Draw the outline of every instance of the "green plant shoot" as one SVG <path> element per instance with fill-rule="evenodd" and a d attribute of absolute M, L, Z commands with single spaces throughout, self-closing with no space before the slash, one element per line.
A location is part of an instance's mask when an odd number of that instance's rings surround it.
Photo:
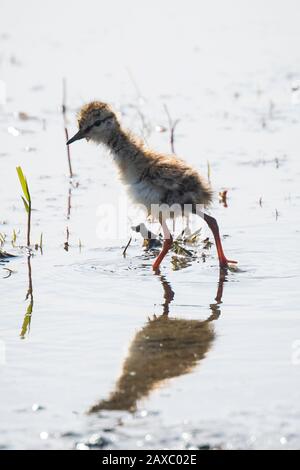
<path fill-rule="evenodd" d="M 29 189 L 26 177 L 24 175 L 22 170 L 20 166 L 16 168 L 20 183 L 22 188 L 23 194 L 21 197 L 24 204 L 25 209 L 27 213 L 27 245 L 29 248 L 30 244 L 30 240 L 31 220 L 31 198 Z"/>

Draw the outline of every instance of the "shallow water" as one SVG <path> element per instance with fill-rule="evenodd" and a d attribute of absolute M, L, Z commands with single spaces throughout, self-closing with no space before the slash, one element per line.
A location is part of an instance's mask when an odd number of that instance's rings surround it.
<path fill-rule="evenodd" d="M 0 22 L 0 79 L 6 86 L 6 97 L 2 94 L 0 112 L 0 172 L 1 178 L 0 233 L 6 234 L 5 250 L 18 256 L 0 265 L 1 284 L 0 349 L 0 448 L 299 448 L 300 442 L 300 403 L 299 252 L 300 232 L 299 153 L 300 97 L 297 86 L 299 78 L 299 7 L 297 2 L 232 2 L 228 4 L 192 2 L 188 9 L 180 1 L 164 2 L 85 2 L 89 19 L 82 18 L 81 4 L 43 6 L 35 0 L 18 4 L 18 18 L 13 3 L 4 0 Z M 239 269 L 220 280 L 214 247 L 206 251 L 199 242 L 196 259 L 176 271 L 170 254 L 157 277 L 150 269 L 152 257 L 143 252 L 140 235 L 135 235 L 124 259 L 121 254 L 135 220 L 124 220 L 125 232 L 101 239 L 105 227 L 98 206 L 111 201 L 118 210 L 125 199 L 106 151 L 80 141 L 71 148 L 75 179 L 69 185 L 61 110 L 62 78 L 66 76 L 69 132 L 76 131 L 75 111 L 83 102 L 95 98 L 111 102 L 121 111 L 124 124 L 145 137 L 150 146 L 170 152 L 168 132 L 156 132 L 156 126 L 167 126 L 164 102 L 174 119 L 180 119 L 175 136 L 175 151 L 206 175 L 209 161 L 211 183 L 217 192 L 228 188 L 228 208 L 216 201 L 211 211 L 220 222 L 226 254 L 239 262 Z M 28 262 L 26 250 L 10 246 L 13 230 L 17 232 L 16 246 L 25 244 L 26 220 L 15 167 L 21 165 L 28 179 L 33 201 L 32 241 L 38 242 L 43 232 L 43 255 L 37 250 Z M 200 220 L 202 239 L 210 235 Z M 25 315 L 31 300 L 33 305 L 31 318 Z M 25 300 L 30 281 L 33 295 Z M 214 300 L 222 287 L 222 302 Z"/>

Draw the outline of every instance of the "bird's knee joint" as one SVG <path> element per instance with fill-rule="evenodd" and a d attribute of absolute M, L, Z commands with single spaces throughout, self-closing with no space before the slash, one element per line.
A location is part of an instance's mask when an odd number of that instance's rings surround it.
<path fill-rule="evenodd" d="M 164 244 L 165 248 L 169 249 L 172 245 L 173 241 L 173 239 L 171 235 L 169 237 L 164 240 Z"/>
<path fill-rule="evenodd" d="M 218 229 L 218 225 L 217 220 L 213 217 L 205 215 L 205 219 L 208 224 L 211 228 Z"/>

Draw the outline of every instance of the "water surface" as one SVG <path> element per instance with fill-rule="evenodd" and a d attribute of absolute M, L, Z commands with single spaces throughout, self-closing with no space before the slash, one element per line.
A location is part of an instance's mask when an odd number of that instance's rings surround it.
<path fill-rule="evenodd" d="M 5 250 L 18 256 L 5 263 L 0 260 L 1 291 L 0 448 L 79 448 L 300 448 L 299 284 L 300 203 L 299 182 L 299 103 L 297 85 L 299 78 L 299 7 L 297 2 L 214 2 L 192 2 L 188 9 L 181 1 L 151 2 L 84 2 L 89 15 L 83 16 L 81 4 L 52 2 L 51 6 L 28 0 L 19 4 L 17 17 L 14 2 L 3 1 L 0 23 L 0 78 L 6 91 L 0 106 L 0 233 L 6 234 Z M 214 247 L 205 251 L 200 240 L 195 259 L 175 271 L 170 254 L 157 276 L 150 269 L 152 258 L 143 253 L 141 237 L 135 235 L 124 259 L 121 254 L 134 220 L 125 220 L 126 231 L 117 237 L 98 238 L 104 228 L 98 210 L 101 203 L 112 202 L 116 208 L 123 197 L 111 160 L 104 150 L 80 141 L 71 148 L 75 179 L 70 187 L 61 111 L 63 76 L 67 82 L 68 123 L 70 132 L 76 131 L 75 112 L 82 103 L 95 98 L 111 102 L 122 114 L 123 123 L 145 138 L 150 146 L 169 153 L 169 133 L 156 131 L 169 124 L 163 107 L 166 103 L 173 118 L 180 119 L 175 136 L 175 150 L 206 176 L 208 171 L 216 193 L 228 188 L 227 208 L 216 199 L 211 211 L 219 221 L 228 257 L 239 260 L 239 270 L 220 278 Z M 27 251 L 17 247 L 25 244 L 26 222 L 15 167 L 21 165 L 28 179 L 33 201 L 32 242 L 38 242 L 43 232 L 43 255 L 38 251 L 28 260 Z M 211 235 L 199 220 L 202 240 Z M 17 233 L 16 247 L 10 246 L 13 230 Z"/>

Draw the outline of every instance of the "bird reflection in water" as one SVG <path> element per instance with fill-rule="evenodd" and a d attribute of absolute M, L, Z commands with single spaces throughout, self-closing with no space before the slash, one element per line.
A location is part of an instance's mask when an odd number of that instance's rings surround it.
<path fill-rule="evenodd" d="M 102 400 L 90 408 L 91 413 L 103 410 L 120 410 L 135 411 L 139 400 L 148 396 L 150 392 L 166 380 L 188 373 L 204 358 L 211 347 L 215 337 L 212 321 L 217 320 L 220 314 L 220 304 L 222 303 L 223 285 L 227 275 L 221 270 L 218 285 L 217 294 L 214 303 L 210 305 L 211 315 L 205 321 L 169 318 L 169 306 L 174 298 L 174 292 L 165 277 L 157 273 L 163 288 L 164 294 L 163 312 L 160 316 L 148 321 L 146 325 L 137 333 L 132 342 L 123 365 L 122 373 L 116 384 L 115 389 L 107 399 Z"/>

